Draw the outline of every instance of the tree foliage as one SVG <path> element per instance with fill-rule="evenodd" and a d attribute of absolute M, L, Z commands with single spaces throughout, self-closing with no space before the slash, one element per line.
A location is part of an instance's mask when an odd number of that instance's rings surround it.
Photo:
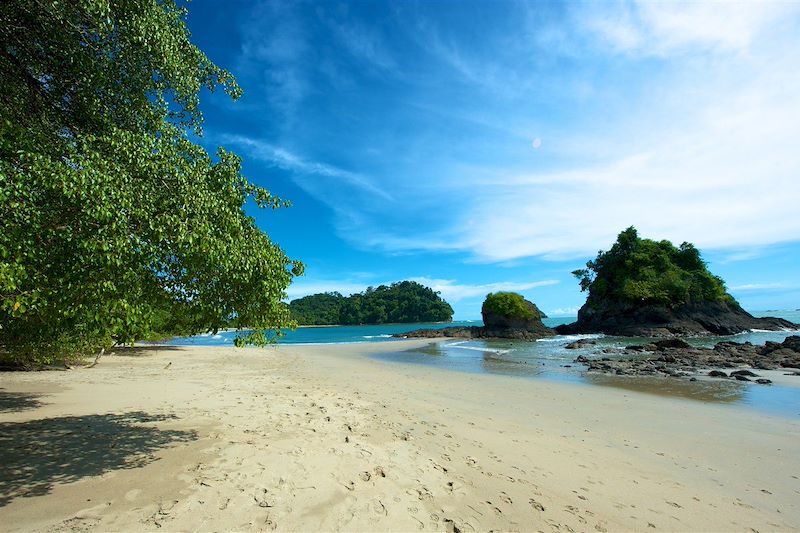
<path fill-rule="evenodd" d="M 636 228 L 631 226 L 620 233 L 614 245 L 606 252 L 600 251 L 595 259 L 587 262 L 586 268 L 572 272 L 580 281 L 581 290 L 590 292 L 586 303 L 590 305 L 605 301 L 641 304 L 656 304 L 674 308 L 706 302 L 736 302 L 727 292 L 722 279 L 710 273 L 698 250 L 690 243 L 685 242 L 677 247 L 667 240 L 657 241 L 639 238 Z"/>
<path fill-rule="evenodd" d="M 281 299 L 293 276 L 302 273 L 302 265 L 289 259 L 242 211 L 247 202 L 274 209 L 286 204 L 241 175 L 241 159 L 220 147 L 214 158 L 192 139 L 202 134 L 199 92 L 220 87 L 235 99 L 242 93 L 231 74 L 213 64 L 189 39 L 184 10 L 172 0 L 9 0 L 0 4 L 0 184 L 0 355 L 18 362 L 47 359 L 65 352 L 80 353 L 116 342 L 130 342 L 158 331 L 186 333 L 220 328 L 230 322 L 256 328 L 249 341 L 265 341 L 265 329 L 275 330 L 292 324 Z"/>
<path fill-rule="evenodd" d="M 545 316 L 540 313 L 537 315 L 536 311 L 529 306 L 522 295 L 512 292 L 497 292 L 488 294 L 485 299 L 482 306 L 482 312 L 484 315 L 488 312 L 504 317 L 522 320 L 529 320 L 533 318 L 542 318 Z"/>
<path fill-rule="evenodd" d="M 345 297 L 337 292 L 317 294 L 294 300 L 290 303 L 289 308 L 292 316 L 299 324 L 314 325 L 340 324 L 344 325 L 363 324 L 431 322 L 451 321 L 453 312 L 451 306 L 440 297 L 438 293 L 427 287 L 412 281 L 403 281 L 386 286 L 382 285 L 376 288 L 370 287 L 364 292 Z"/>

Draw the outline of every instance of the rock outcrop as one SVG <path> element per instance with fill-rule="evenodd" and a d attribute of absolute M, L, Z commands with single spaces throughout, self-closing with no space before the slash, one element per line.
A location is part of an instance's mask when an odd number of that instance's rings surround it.
<path fill-rule="evenodd" d="M 506 339 L 530 341 L 549 336 L 554 336 L 556 332 L 543 324 L 541 319 L 547 316 L 534 304 L 516 294 L 526 312 L 504 314 L 498 312 L 484 302 L 482 309 L 482 314 L 484 326 L 458 327 L 450 327 L 439 329 L 422 329 L 394 335 L 394 337 L 407 338 L 444 338 L 442 337 L 473 339 Z"/>
<path fill-rule="evenodd" d="M 735 303 L 721 302 L 709 302 L 672 309 L 665 306 L 648 305 L 638 306 L 610 301 L 596 302 L 582 306 L 578 314 L 578 320 L 571 324 L 558 326 L 556 330 L 562 334 L 589 333 L 604 333 L 608 335 L 658 337 L 681 335 L 730 335 L 753 329 L 773 330 L 800 329 L 798 325 L 783 319 L 770 317 L 762 318 L 754 317 Z"/>
<path fill-rule="evenodd" d="M 557 328 L 561 334 L 586 333 L 600 333 L 625 336 L 730 335 L 753 329 L 779 330 L 798 328 L 794 323 L 776 318 L 756 318 L 745 311 L 727 291 L 723 280 L 710 272 L 698 249 L 686 241 L 677 247 L 667 240 L 656 241 L 639 237 L 635 227 L 629 227 L 618 235 L 617 240 L 607 252 L 600 251 L 596 258 L 586 263 L 586 268 L 572 272 L 580 281 L 581 290 L 588 292 L 586 303 L 580 309 L 577 322 Z"/>
<path fill-rule="evenodd" d="M 763 345 L 754 345 L 750 343 L 719 342 L 712 348 L 699 348 L 684 344 L 672 343 L 673 339 L 640 346 L 630 346 L 624 349 L 605 349 L 602 353 L 613 357 L 594 358 L 581 355 L 574 361 L 586 365 L 588 370 L 619 375 L 650 375 L 674 377 L 682 377 L 703 373 L 712 377 L 729 378 L 744 381 L 759 377 L 756 373 L 748 370 L 735 370 L 729 374 L 716 369 L 735 369 L 743 367 L 766 370 L 792 369 L 793 376 L 800 365 L 800 336 L 789 336 L 781 343 L 768 341 Z M 706 369 L 715 369 L 708 373 Z"/>

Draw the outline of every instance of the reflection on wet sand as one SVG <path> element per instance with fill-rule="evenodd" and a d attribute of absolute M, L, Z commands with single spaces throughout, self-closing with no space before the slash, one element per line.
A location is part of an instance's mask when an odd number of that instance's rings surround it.
<path fill-rule="evenodd" d="M 484 372 L 491 373 L 497 373 L 506 375 L 523 376 L 539 375 L 543 372 L 542 363 L 537 364 L 533 361 L 529 361 L 517 359 L 500 355 L 494 352 L 487 351 L 482 353 L 481 366 Z"/>
<path fill-rule="evenodd" d="M 660 396 L 677 397 L 708 402 L 735 403 L 745 400 L 748 392 L 746 387 L 742 382 L 723 381 L 719 380 L 711 381 L 705 380 L 691 381 L 673 378 L 649 376 L 617 376 L 584 371 L 583 377 L 586 382 L 593 385 L 606 386 L 642 393 L 652 394 Z"/>

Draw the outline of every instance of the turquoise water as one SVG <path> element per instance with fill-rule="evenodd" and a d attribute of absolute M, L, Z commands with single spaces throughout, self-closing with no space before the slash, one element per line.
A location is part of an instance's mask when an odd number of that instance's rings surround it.
<path fill-rule="evenodd" d="M 284 336 L 279 339 L 279 344 L 313 344 L 383 342 L 398 339 L 392 338 L 393 334 L 406 332 L 418 329 L 435 329 L 456 326 L 470 326 L 481 325 L 482 321 L 460 321 L 462 322 L 442 323 L 395 324 L 347 326 L 318 326 L 300 327 L 294 331 L 284 329 Z M 162 344 L 178 345 L 223 346 L 232 344 L 238 333 L 234 331 L 222 331 L 217 334 L 205 334 L 188 337 L 181 337 L 172 339 Z"/>
<path fill-rule="evenodd" d="M 577 356 L 603 357 L 602 348 L 615 348 L 645 343 L 650 339 L 596 335 L 570 335 L 541 339 L 535 342 L 496 340 L 478 340 L 432 341 L 423 349 L 387 353 L 373 356 L 378 359 L 395 363 L 426 365 L 459 372 L 496 374 L 620 388 L 655 394 L 675 396 L 696 400 L 747 406 L 763 411 L 800 417 L 800 387 L 764 386 L 749 383 L 724 381 L 696 382 L 662 378 L 613 376 L 587 373 L 580 364 L 572 363 Z M 279 339 L 281 344 L 330 344 L 384 342 L 394 339 L 391 335 L 417 329 L 481 325 L 481 321 L 463 321 L 450 323 L 373 325 L 365 326 L 301 327 Z M 728 337 L 702 337 L 686 339 L 696 346 L 712 346 L 721 339 L 762 344 L 766 341 L 781 342 L 786 336 L 799 333 L 754 331 Z M 166 344 L 177 345 L 231 346 L 237 332 L 221 332 L 216 335 L 209 334 L 169 340 Z M 800 311 L 765 311 L 753 313 L 757 316 L 777 316 L 800 324 Z M 586 349 L 568 350 L 565 345 L 580 338 L 594 339 L 597 344 Z M 545 318 L 544 323 L 550 327 L 574 321 L 575 317 Z"/>

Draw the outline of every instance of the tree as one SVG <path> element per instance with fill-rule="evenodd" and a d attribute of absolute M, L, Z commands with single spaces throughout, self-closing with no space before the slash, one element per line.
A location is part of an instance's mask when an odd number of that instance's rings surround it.
<path fill-rule="evenodd" d="M 489 313 L 504 317 L 521 320 L 540 319 L 546 316 L 536 308 L 529 306 L 529 304 L 520 293 L 502 292 L 488 293 L 482 305 L 482 313 L 484 317 Z"/>
<path fill-rule="evenodd" d="M 190 332 L 217 329 L 230 323 L 255 329 L 240 342 L 266 343 L 270 333 L 292 324 L 282 297 L 293 276 L 302 274 L 302 264 L 288 258 L 242 209 L 247 202 L 270 209 L 288 205 L 241 175 L 241 158 L 221 147 L 214 158 L 192 138 L 202 135 L 202 115 L 198 107 L 200 90 L 220 87 L 235 100 L 242 93 L 231 74 L 215 65 L 190 41 L 185 22 L 186 11 L 171 0 L 9 0 L 0 5 L 0 184 L 0 356 L 18 363 L 40 361 L 69 353 L 85 353 L 116 342 L 131 342 L 164 328 Z"/>
<path fill-rule="evenodd" d="M 648 304 L 663 305 L 673 308 L 706 302 L 717 302 L 736 303 L 732 296 L 727 293 L 722 279 L 710 273 L 698 250 L 692 244 L 684 242 L 677 248 L 668 240 L 656 241 L 640 238 L 634 227 L 630 227 L 620 233 L 614 245 L 606 252 L 600 251 L 595 259 L 586 263 L 586 268 L 572 272 L 579 280 L 582 291 L 589 291 L 587 305 L 594 306 L 606 301 L 635 304 Z"/>

